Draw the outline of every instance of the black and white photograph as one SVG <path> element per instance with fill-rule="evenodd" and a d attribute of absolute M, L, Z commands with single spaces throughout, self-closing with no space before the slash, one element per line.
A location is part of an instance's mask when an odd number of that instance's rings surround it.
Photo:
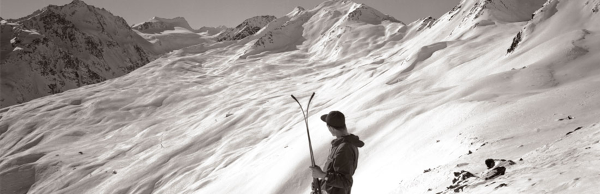
<path fill-rule="evenodd" d="M 600 194 L 600 0 L 174 0 L 1 0 L 0 8 L 0 194 L 454 194 Z"/>

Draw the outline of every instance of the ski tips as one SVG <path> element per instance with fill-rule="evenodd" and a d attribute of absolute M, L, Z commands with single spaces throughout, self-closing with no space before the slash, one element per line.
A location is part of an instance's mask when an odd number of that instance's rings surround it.
<path fill-rule="evenodd" d="M 310 98 L 311 99 L 315 96 L 315 92 L 313 92 Z M 297 100 L 297 99 L 294 95 L 290 95 L 293 99 Z"/>

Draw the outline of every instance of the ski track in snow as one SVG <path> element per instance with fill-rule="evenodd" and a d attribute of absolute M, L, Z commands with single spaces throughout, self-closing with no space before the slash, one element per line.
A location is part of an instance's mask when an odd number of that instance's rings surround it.
<path fill-rule="evenodd" d="M 484 160 L 489 158 L 513 160 L 516 164 L 508 168 L 506 175 L 467 186 L 462 193 L 595 193 L 600 172 L 596 167 L 600 158 L 600 105 L 598 85 L 600 40 L 599 16 L 579 9 L 585 0 L 556 0 L 546 4 L 553 13 L 537 14 L 529 22 L 507 22 L 488 14 L 470 22 L 473 1 L 463 1 L 464 5 L 425 28 L 418 22 L 406 25 L 385 17 L 376 10 L 347 1 L 328 1 L 311 10 L 298 9 L 277 21 L 288 28 L 266 25 L 275 30 L 273 43 L 257 50 L 256 41 L 272 32 L 264 29 L 258 35 L 237 41 L 225 42 L 201 41 L 167 53 L 154 61 L 124 76 L 0 109 L 0 193 L 171 193 L 308 193 L 311 180 L 305 126 L 296 103 L 289 97 L 293 93 L 304 105 L 313 92 L 317 92 L 310 109 L 309 124 L 316 162 L 324 165 L 332 137 L 318 117 L 332 110 L 344 111 L 350 131 L 364 140 L 352 190 L 356 193 L 434 193 L 446 191 L 455 171 L 466 170 L 477 174 L 485 170 Z M 506 53 L 515 34 L 529 26 L 514 53 Z M 158 39 L 172 36 L 167 33 L 155 35 Z M 481 20 L 496 22 L 481 26 Z M 357 7 L 367 13 L 357 15 Z M 288 29 L 302 29 L 302 34 Z"/>

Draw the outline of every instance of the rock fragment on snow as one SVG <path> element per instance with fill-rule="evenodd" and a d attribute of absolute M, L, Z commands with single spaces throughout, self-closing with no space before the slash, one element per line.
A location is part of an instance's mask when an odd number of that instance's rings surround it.
<path fill-rule="evenodd" d="M 582 127 L 577 127 L 576 129 L 572 131 L 567 133 L 566 135 L 569 135 L 574 132 L 578 130 L 582 129 Z"/>
<path fill-rule="evenodd" d="M 570 120 L 574 119 L 574 117 L 570 115 L 565 118 L 561 118 L 557 120 L 559 121 L 568 120 Z"/>
<path fill-rule="evenodd" d="M 494 188 L 496 189 L 507 186 L 509 186 L 505 183 L 503 183 L 501 184 Z"/>

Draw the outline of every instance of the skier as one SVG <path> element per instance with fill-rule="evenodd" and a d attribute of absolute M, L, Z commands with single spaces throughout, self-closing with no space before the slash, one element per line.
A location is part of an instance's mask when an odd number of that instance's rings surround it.
<path fill-rule="evenodd" d="M 325 167 L 325 172 L 319 166 L 309 167 L 312 171 L 313 178 L 319 178 L 323 190 L 328 194 L 350 194 L 353 183 L 353 179 L 352 177 L 357 167 L 359 154 L 358 147 L 364 146 L 364 142 L 360 141 L 358 136 L 349 133 L 346 127 L 344 114 L 338 111 L 332 111 L 328 114 L 322 115 L 321 118 L 327 125 L 327 127 L 331 134 L 337 138 L 331 142 L 332 146 Z"/>

